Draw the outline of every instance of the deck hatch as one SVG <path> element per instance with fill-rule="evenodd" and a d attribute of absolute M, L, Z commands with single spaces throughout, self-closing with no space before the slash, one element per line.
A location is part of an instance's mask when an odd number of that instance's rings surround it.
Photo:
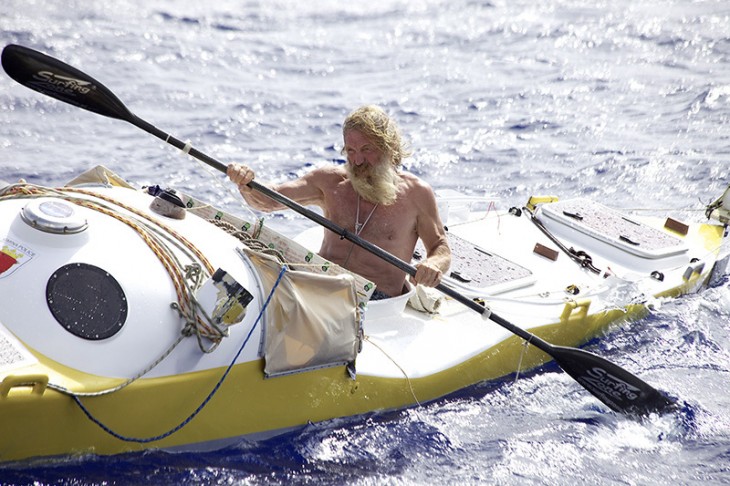
<path fill-rule="evenodd" d="M 647 259 L 657 259 L 685 253 L 687 248 L 683 241 L 667 232 L 632 219 L 618 211 L 609 208 L 599 203 L 582 198 L 578 198 L 545 205 L 541 207 L 541 215 L 540 220 L 551 231 L 565 231 L 569 228 L 589 236 L 594 239 L 618 248 L 625 252 Z"/>

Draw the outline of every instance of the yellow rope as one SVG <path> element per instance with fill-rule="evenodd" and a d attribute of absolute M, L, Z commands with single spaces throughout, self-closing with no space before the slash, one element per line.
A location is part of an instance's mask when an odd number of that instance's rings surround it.
<path fill-rule="evenodd" d="M 188 240 L 171 228 L 163 223 L 155 219 L 149 215 L 135 208 L 124 204 L 109 197 L 88 190 L 77 188 L 62 188 L 61 191 L 65 192 L 78 193 L 97 198 L 109 202 L 149 221 L 163 229 L 177 240 L 181 242 L 202 262 L 205 267 L 207 272 L 212 275 L 215 270 L 207 259 L 197 247 L 196 247 Z"/>

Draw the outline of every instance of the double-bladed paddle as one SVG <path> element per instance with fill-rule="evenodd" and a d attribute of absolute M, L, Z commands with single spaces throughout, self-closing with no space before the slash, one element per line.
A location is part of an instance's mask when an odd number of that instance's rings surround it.
<path fill-rule="evenodd" d="M 8 75 L 22 85 L 62 101 L 98 114 L 128 122 L 144 130 L 222 172 L 226 172 L 227 166 L 157 128 L 133 114 L 110 90 L 93 78 L 75 68 L 35 50 L 12 44 L 4 48 L 2 54 L 2 65 Z M 581 349 L 553 345 L 493 313 L 486 307 L 462 295 L 444 284 L 440 284 L 435 288 L 535 346 L 553 358 L 561 368 L 592 394 L 613 410 L 630 415 L 643 415 L 670 411 L 675 407 L 674 402 L 642 380 L 619 366 L 597 355 Z M 388 262 L 411 276 L 415 275 L 416 269 L 411 265 L 281 194 L 251 180 L 249 186 Z"/>

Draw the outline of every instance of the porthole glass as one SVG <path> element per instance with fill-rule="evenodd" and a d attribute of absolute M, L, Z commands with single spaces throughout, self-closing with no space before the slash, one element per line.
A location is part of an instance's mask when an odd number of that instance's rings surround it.
<path fill-rule="evenodd" d="M 69 332 L 84 339 L 93 340 L 105 339 L 114 335 L 121 330 L 126 320 L 128 309 L 128 304 L 125 294 L 116 279 L 103 269 L 89 264 L 81 263 L 74 263 L 63 266 L 54 272 L 47 283 L 46 296 L 48 306 L 55 319 Z"/>

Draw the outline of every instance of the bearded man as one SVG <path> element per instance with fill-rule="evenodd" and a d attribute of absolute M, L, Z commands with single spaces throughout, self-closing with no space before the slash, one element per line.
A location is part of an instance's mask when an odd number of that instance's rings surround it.
<path fill-rule="evenodd" d="M 351 113 L 343 123 L 344 153 L 347 158 L 347 164 L 318 167 L 300 178 L 271 188 L 302 205 L 315 205 L 321 207 L 326 218 L 406 262 L 411 260 L 417 240 L 421 239 L 427 251 L 427 258 L 417 265 L 412 282 L 432 287 L 439 284 L 443 274 L 450 266 L 451 254 L 432 188 L 417 176 L 400 171 L 402 159 L 410 155 L 404 147 L 398 127 L 380 107 L 364 106 Z M 377 287 L 374 299 L 398 296 L 404 292 L 406 273 L 330 230 L 325 230 L 319 255 L 374 282 Z M 230 164 L 227 171 L 228 176 L 238 187 L 243 197 L 253 208 L 267 212 L 286 208 L 279 203 L 246 186 L 256 175 L 246 165 Z"/>

